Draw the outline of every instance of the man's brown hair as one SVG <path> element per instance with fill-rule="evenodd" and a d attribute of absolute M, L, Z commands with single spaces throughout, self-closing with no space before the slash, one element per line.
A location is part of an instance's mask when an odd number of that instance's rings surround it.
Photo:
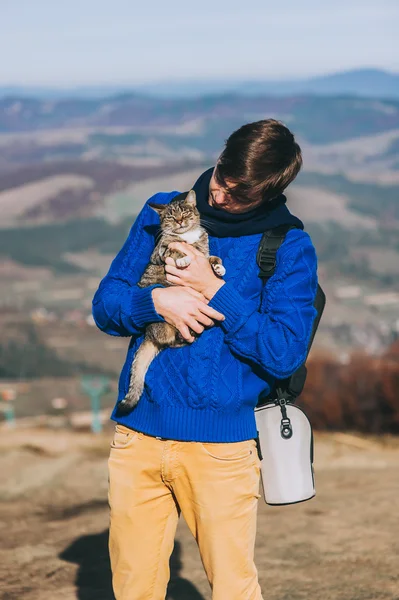
<path fill-rule="evenodd" d="M 215 171 L 215 178 L 218 184 L 229 192 L 232 197 L 244 204 L 251 204 L 260 200 L 269 201 L 282 193 L 285 189 L 296 177 L 302 165 L 302 159 L 301 150 L 290 130 L 282 122 L 272 119 L 266 119 L 244 125 L 230 135 L 220 156 Z"/>

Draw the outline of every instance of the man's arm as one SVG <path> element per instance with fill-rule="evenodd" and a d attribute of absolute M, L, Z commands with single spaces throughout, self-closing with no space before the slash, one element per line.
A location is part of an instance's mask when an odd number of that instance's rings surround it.
<path fill-rule="evenodd" d="M 148 263 L 155 244 L 154 237 L 143 227 L 147 224 L 152 222 L 150 213 L 151 209 L 146 203 L 136 219 L 124 245 L 112 263 L 107 275 L 103 278 L 93 299 L 92 313 L 97 326 L 103 331 L 111 335 L 120 336 L 133 336 L 141 335 L 148 323 L 164 321 L 163 317 L 156 312 L 152 297 L 152 290 L 156 287 L 163 287 L 157 285 L 141 288 L 137 285 Z M 156 195 L 148 201 L 156 200 Z"/>
<path fill-rule="evenodd" d="M 189 328 L 198 333 L 202 332 L 205 326 L 212 326 L 217 318 L 221 320 L 224 316 L 208 305 L 204 296 L 195 290 L 179 286 L 165 287 L 159 284 L 141 288 L 137 285 L 149 261 L 155 245 L 155 239 L 146 225 L 158 223 L 156 213 L 148 206 L 148 202 L 165 200 L 165 194 L 158 194 L 149 199 L 137 218 L 123 247 L 112 263 L 108 273 L 101 282 L 93 300 L 93 317 L 98 327 L 108 334 L 118 336 L 138 336 L 142 334 L 149 323 L 166 322 L 176 327 L 186 341 L 191 342 L 195 339 L 191 334 Z M 154 287 L 160 289 L 153 293 Z"/>
<path fill-rule="evenodd" d="M 299 239 L 296 235 L 285 241 L 277 252 L 277 260 L 276 271 L 263 288 L 261 308 L 256 302 L 243 298 L 233 285 L 227 282 L 212 296 L 208 304 L 225 315 L 225 320 L 220 324 L 226 334 L 225 340 L 236 354 L 257 364 L 267 372 L 279 379 L 288 377 L 305 361 L 313 323 L 317 311 L 313 305 L 317 290 L 317 259 L 315 249 L 308 234 L 302 235 Z"/>

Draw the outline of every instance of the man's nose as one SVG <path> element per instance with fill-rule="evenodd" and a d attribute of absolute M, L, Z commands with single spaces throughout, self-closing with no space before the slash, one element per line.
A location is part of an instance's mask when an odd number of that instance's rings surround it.
<path fill-rule="evenodd" d="M 221 206 L 225 204 L 226 203 L 225 200 L 226 200 L 223 192 L 221 191 L 219 192 L 217 192 L 214 197 L 215 201 L 216 204 Z"/>

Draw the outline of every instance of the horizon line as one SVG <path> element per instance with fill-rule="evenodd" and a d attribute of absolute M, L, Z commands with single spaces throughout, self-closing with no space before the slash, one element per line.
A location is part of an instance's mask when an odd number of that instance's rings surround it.
<path fill-rule="evenodd" d="M 385 75 L 399 76 L 399 72 L 385 67 L 364 66 L 339 70 L 318 72 L 312 75 L 294 76 L 287 76 L 279 78 L 263 75 L 248 77 L 242 76 L 222 78 L 214 75 L 207 76 L 200 76 L 195 78 L 191 77 L 155 79 L 137 82 L 136 83 L 125 81 L 112 81 L 92 82 L 88 83 L 80 82 L 61 84 L 58 82 L 45 82 L 29 83 L 25 84 L 21 82 L 0 82 L 0 88 L 22 88 L 26 89 L 37 88 L 46 88 L 54 90 L 69 91 L 85 88 L 112 87 L 127 87 L 131 88 L 152 85 L 195 83 L 246 83 L 262 82 L 268 83 L 302 82 L 325 77 L 330 77 L 358 72 L 377 72 L 387 74 Z"/>

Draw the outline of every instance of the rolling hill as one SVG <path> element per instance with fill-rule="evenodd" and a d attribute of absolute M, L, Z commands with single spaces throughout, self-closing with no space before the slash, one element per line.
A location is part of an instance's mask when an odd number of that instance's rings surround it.
<path fill-rule="evenodd" d="M 94 132 L 100 128 L 131 128 L 129 135 L 135 134 L 135 138 L 123 139 L 124 129 L 118 131 L 120 144 L 143 142 L 143 135 L 164 144 L 178 146 L 186 145 L 208 152 L 243 123 L 270 117 L 279 119 L 291 126 L 298 136 L 309 143 L 320 144 L 341 141 L 361 136 L 376 134 L 399 128 L 399 100 L 389 100 L 369 98 L 359 98 L 355 96 L 323 97 L 304 95 L 274 97 L 262 94 L 252 97 L 227 92 L 226 94 L 184 99 L 166 99 L 134 94 L 128 94 L 100 99 L 77 99 L 47 100 L 14 97 L 0 99 L 0 133 L 7 134 L 42 131 L 87 129 Z M 68 150 L 77 153 L 82 149 L 78 147 Z M 115 143 L 115 137 L 108 140 Z"/>

